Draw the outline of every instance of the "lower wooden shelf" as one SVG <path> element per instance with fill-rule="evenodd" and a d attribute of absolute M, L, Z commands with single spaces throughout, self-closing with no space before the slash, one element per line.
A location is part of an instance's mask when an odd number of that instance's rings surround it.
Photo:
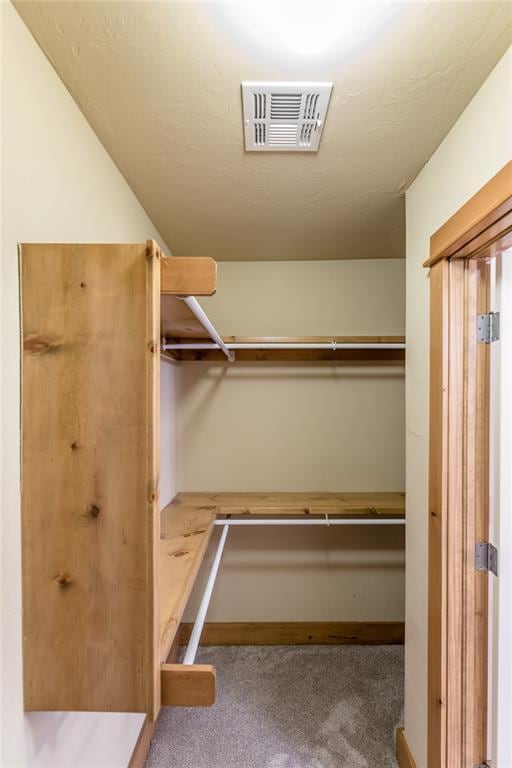
<path fill-rule="evenodd" d="M 214 510 L 180 507 L 172 503 L 161 511 L 160 556 L 160 660 L 162 664 L 166 661 L 181 621 L 182 616 L 212 533 L 215 514 Z"/>
<path fill-rule="evenodd" d="M 170 506 L 179 509 L 183 508 L 199 510 L 216 515 L 258 515 L 262 516 L 305 515 L 329 515 L 335 517 L 405 517 L 405 494 L 400 492 L 340 493 L 333 492 L 319 493 L 230 493 L 182 492 L 177 494 Z"/>
<path fill-rule="evenodd" d="M 161 513 L 160 564 L 160 662 L 161 702 L 163 706 L 209 706 L 215 700 L 215 669 L 207 665 L 190 665 L 166 664 L 171 648 L 177 637 L 184 611 L 212 534 L 217 516 L 324 516 L 348 518 L 405 518 L 405 494 L 397 492 L 351 493 L 224 493 L 187 492 L 178 494 Z"/>
<path fill-rule="evenodd" d="M 346 493 L 233 493 L 181 492 L 161 512 L 160 567 L 160 662 L 164 663 L 168 656 L 213 530 L 215 517 L 228 515 L 287 516 L 324 516 L 354 518 L 374 518 L 384 517 L 403 518 L 405 514 L 405 494 L 400 492 Z"/>

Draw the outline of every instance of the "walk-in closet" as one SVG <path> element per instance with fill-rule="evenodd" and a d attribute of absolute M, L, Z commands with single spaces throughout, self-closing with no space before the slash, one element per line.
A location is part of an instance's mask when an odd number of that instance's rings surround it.
<path fill-rule="evenodd" d="M 316 289 L 310 286 L 308 265 L 267 264 L 262 275 L 237 275 L 238 295 L 228 296 L 233 275 L 211 259 L 167 257 L 154 241 L 139 245 L 22 244 L 20 251 L 24 348 L 23 370 L 24 576 L 26 607 L 24 630 L 25 703 L 28 710 L 146 711 L 148 739 L 161 709 L 170 709 L 158 722 L 148 764 L 159 764 L 158 752 L 177 728 L 187 742 L 187 728 L 229 734 L 237 688 L 254 714 L 237 728 L 239 750 L 246 739 L 262 740 L 260 716 L 282 708 L 282 734 L 275 732 L 267 748 L 289 760 L 312 760 L 320 748 L 331 761 L 368 748 L 358 726 L 359 710 L 371 710 L 377 727 L 374 747 L 393 761 L 394 734 L 402 719 L 405 496 L 403 490 L 403 436 L 404 398 L 403 271 L 401 262 L 319 265 Z M 187 749 L 175 749 L 175 765 L 236 764 L 238 754 L 191 756 Z M 217 330 L 215 316 L 219 306 L 232 315 L 233 330 L 254 331 L 245 335 Z M 331 702 L 322 675 L 341 689 Z M 305 736 L 292 747 L 285 745 L 296 727 Z M 321 747 L 316 734 L 318 727 L 333 731 Z M 178 726 L 182 708 L 197 708 Z M 281 269 L 282 290 L 274 290 L 280 281 L 268 274 Z M 364 317 L 356 308 L 371 294 Z M 336 291 L 328 284 L 337 271 Z M 343 292 L 343 272 L 351 273 Z M 256 749 L 251 765 L 263 758 Z M 293 325 L 302 335 L 287 335 Z M 315 711 L 319 723 L 309 730 Z"/>
<path fill-rule="evenodd" d="M 0 5 L 2 111 L 1 386 L 1 603 L 2 733 L 0 768 L 512 768 L 512 648 L 511 458 L 512 321 L 507 301 L 512 279 L 512 3 L 505 0 L 418 2 L 338 0 L 4 0 Z"/>

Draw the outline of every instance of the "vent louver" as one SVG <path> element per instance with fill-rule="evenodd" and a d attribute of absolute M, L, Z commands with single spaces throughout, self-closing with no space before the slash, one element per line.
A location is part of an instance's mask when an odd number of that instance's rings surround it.
<path fill-rule="evenodd" d="M 271 120 L 299 120 L 302 97 L 301 94 L 281 94 L 271 93 L 271 103 L 270 116 Z"/>
<path fill-rule="evenodd" d="M 254 122 L 254 142 L 256 146 L 264 146 L 266 141 L 266 123 Z"/>
<path fill-rule="evenodd" d="M 296 147 L 298 126 L 293 124 L 270 124 L 269 129 L 268 145 L 271 147 Z"/>
<path fill-rule="evenodd" d="M 254 119 L 265 119 L 266 115 L 266 93 L 254 93 L 254 110 L 253 115 Z"/>
<path fill-rule="evenodd" d="M 260 82 L 243 82 L 242 87 L 245 139 L 245 148 L 249 151 L 317 151 L 318 149 L 332 88 L 332 83 Z"/>
<path fill-rule="evenodd" d="M 303 123 L 301 129 L 300 142 L 301 146 L 310 146 L 315 125 L 314 123 Z"/>

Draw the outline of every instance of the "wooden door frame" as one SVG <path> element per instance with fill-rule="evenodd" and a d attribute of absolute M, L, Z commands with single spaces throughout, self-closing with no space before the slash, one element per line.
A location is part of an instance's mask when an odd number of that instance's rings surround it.
<path fill-rule="evenodd" d="M 486 760 L 487 666 L 487 573 L 474 571 L 475 544 L 487 535 L 488 513 L 489 345 L 476 343 L 476 314 L 489 311 L 490 283 L 488 263 L 492 257 L 512 246 L 512 160 L 437 231 L 430 239 L 430 256 L 424 266 L 430 268 L 430 382 L 428 671 L 428 768 L 472 768 Z"/>

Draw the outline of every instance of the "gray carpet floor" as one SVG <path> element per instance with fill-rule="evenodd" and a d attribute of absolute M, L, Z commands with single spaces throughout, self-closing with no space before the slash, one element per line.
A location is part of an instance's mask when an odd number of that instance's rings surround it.
<path fill-rule="evenodd" d="M 215 664 L 217 671 L 217 702 L 212 708 L 164 708 L 159 717 L 146 768 L 397 768 L 394 753 L 395 729 L 403 720 L 403 646 L 296 646 L 252 647 L 212 647 L 200 649 L 196 662 Z"/>

